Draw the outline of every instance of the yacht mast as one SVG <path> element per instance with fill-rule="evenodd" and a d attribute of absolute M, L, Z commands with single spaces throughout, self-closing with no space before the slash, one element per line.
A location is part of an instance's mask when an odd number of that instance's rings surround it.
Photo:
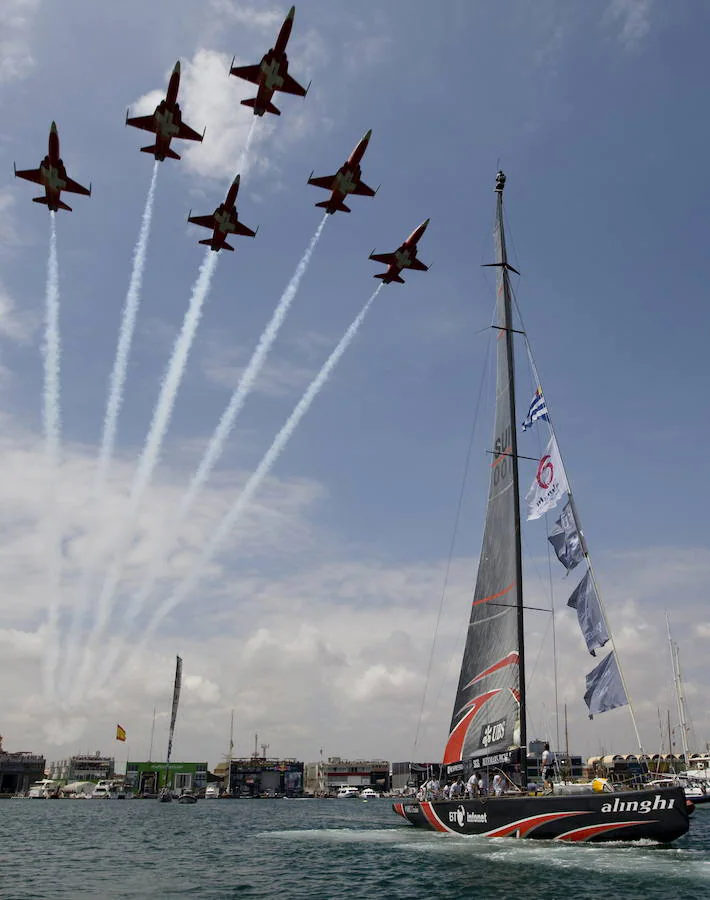
<path fill-rule="evenodd" d="M 679 725 L 681 733 L 681 743 L 684 761 L 687 769 L 689 758 L 689 750 L 688 746 L 685 701 L 683 690 L 682 680 L 679 657 L 679 649 L 677 643 L 673 641 L 671 633 L 668 614 L 666 612 L 666 620 L 671 659 L 679 720 Z"/>
<path fill-rule="evenodd" d="M 521 748 L 520 765 L 522 786 L 527 787 L 527 752 L 526 697 L 524 641 L 524 615 L 522 581 L 522 549 L 520 519 L 520 500 L 518 463 L 517 422 L 515 398 L 515 372 L 512 309 L 512 304 L 509 277 L 509 270 L 516 271 L 508 264 L 505 238 L 503 208 L 503 192 L 506 180 L 505 174 L 500 170 L 496 177 L 495 191 L 497 195 L 496 214 L 498 238 L 498 258 L 494 265 L 500 269 L 498 285 L 498 290 L 503 292 L 504 310 L 503 323 L 497 328 L 505 334 L 507 357 L 509 390 L 508 391 L 511 427 L 510 444 L 510 459 L 512 466 L 514 505 L 516 574 L 515 601 L 517 606 L 520 708 L 520 744 Z"/>

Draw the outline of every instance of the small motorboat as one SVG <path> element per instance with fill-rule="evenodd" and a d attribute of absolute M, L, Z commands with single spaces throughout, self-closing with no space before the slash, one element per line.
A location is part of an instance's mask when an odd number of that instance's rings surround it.
<path fill-rule="evenodd" d="M 178 798 L 178 803 L 185 804 L 193 804 L 197 803 L 197 796 L 189 791 L 184 791 Z"/>

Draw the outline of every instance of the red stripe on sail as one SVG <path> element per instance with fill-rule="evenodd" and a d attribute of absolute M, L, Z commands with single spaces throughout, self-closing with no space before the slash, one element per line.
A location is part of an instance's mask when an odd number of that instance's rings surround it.
<path fill-rule="evenodd" d="M 486 832 L 484 836 L 491 837 L 505 837 L 517 833 L 517 837 L 522 838 L 526 837 L 528 833 L 540 826 L 548 822 L 573 816 L 586 815 L 591 813 L 583 811 L 569 811 L 562 813 L 548 813 L 521 819 L 499 828 Z"/>
<path fill-rule="evenodd" d="M 501 669 L 511 665 L 517 665 L 519 662 L 519 654 L 516 652 L 512 652 L 505 657 L 483 671 L 468 683 L 463 689 L 466 689 L 485 677 Z"/>
<path fill-rule="evenodd" d="M 465 705 L 470 706 L 469 710 L 457 724 L 451 733 L 448 740 L 444 754 L 443 763 L 447 765 L 462 760 L 462 751 L 466 735 L 470 724 L 477 713 L 488 700 L 499 693 L 501 689 L 496 689 L 478 696 Z"/>
<path fill-rule="evenodd" d="M 648 823 L 658 821 L 645 819 L 645 820 L 599 824 L 573 830 L 557 836 L 554 840 L 560 841 L 577 842 L 581 842 L 586 841 L 597 835 L 618 829 L 627 828 Z"/>
<path fill-rule="evenodd" d="M 430 802 L 421 802 L 420 807 L 431 826 L 437 831 L 444 832 L 449 832 L 452 830 L 443 825 L 443 824 L 435 813 Z"/>
<path fill-rule="evenodd" d="M 512 449 L 512 445 L 506 448 L 497 456 L 491 465 L 491 468 L 495 468 L 502 460 L 507 458 L 511 453 Z"/>
<path fill-rule="evenodd" d="M 498 598 L 503 596 L 509 592 L 515 586 L 515 582 L 513 582 L 501 591 L 495 594 L 473 601 L 473 605 L 478 605 Z"/>

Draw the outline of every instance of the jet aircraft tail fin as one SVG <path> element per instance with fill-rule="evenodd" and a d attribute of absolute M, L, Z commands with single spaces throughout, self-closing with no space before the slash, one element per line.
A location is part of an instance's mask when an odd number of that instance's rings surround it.
<path fill-rule="evenodd" d="M 405 282 L 403 278 L 399 275 L 389 276 L 387 272 L 383 273 L 375 274 L 373 277 L 380 279 L 382 279 L 385 283 L 389 283 L 393 281 L 404 284 Z"/>
<path fill-rule="evenodd" d="M 233 251 L 235 248 L 225 242 L 223 244 L 215 246 L 213 243 L 213 238 L 207 238 L 209 239 L 200 240 L 199 242 L 200 244 L 210 246 L 212 250 L 217 251 L 223 249 Z"/>
<path fill-rule="evenodd" d="M 317 207 L 326 209 L 328 213 L 333 213 L 336 211 L 351 212 L 350 208 L 341 201 L 334 205 L 331 199 L 314 204 Z"/>
<path fill-rule="evenodd" d="M 40 196 L 42 197 L 33 198 L 33 202 L 49 206 L 48 200 L 46 196 Z M 72 211 L 71 207 L 59 199 L 57 201 L 57 207 L 63 209 L 67 211 Z"/>
<path fill-rule="evenodd" d="M 157 149 L 157 145 L 153 145 L 140 148 L 141 152 L 151 153 L 156 156 L 156 160 L 159 157 L 156 155 Z M 168 147 L 165 153 L 165 157 L 169 157 L 173 159 L 179 160 L 182 158 L 175 151 Z"/>
<path fill-rule="evenodd" d="M 265 109 L 266 111 L 276 115 L 281 115 L 280 111 L 270 100 L 266 105 Z M 255 109 L 257 98 L 253 98 L 247 99 L 241 101 L 241 105 Z M 256 113 L 256 109 L 255 111 L 256 114 L 264 114 L 262 113 Z"/>

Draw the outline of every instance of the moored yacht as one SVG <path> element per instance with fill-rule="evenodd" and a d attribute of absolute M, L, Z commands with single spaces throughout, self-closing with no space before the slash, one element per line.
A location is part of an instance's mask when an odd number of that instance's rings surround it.
<path fill-rule="evenodd" d="M 342 785 L 338 791 L 337 796 L 336 794 L 337 799 L 356 799 L 361 795 L 357 787 L 352 786 Z"/>
<path fill-rule="evenodd" d="M 52 796 L 56 796 L 59 788 L 59 783 L 52 779 L 45 778 L 30 785 L 28 796 L 31 799 L 47 799 Z"/>

